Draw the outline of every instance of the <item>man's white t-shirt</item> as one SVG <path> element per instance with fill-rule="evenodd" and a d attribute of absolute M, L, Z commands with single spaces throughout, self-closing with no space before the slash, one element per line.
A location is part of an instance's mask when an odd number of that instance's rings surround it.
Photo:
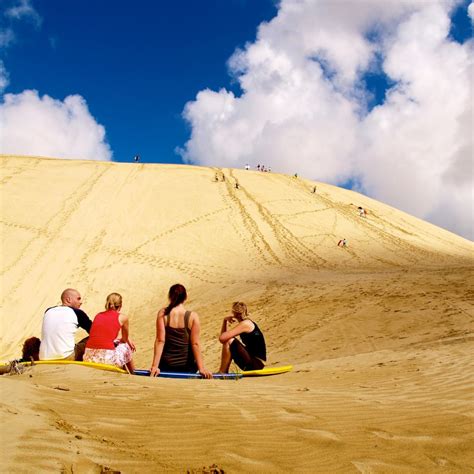
<path fill-rule="evenodd" d="M 74 353 L 75 341 L 75 334 L 79 326 L 89 332 L 92 323 L 84 311 L 66 306 L 57 306 L 48 309 L 44 315 L 42 327 L 42 332 L 39 356 L 40 360 L 57 359 L 66 359 Z"/>

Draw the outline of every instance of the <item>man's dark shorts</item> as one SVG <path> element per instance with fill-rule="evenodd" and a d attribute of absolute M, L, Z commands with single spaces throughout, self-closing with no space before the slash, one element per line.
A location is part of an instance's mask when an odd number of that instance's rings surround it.
<path fill-rule="evenodd" d="M 230 346 L 232 358 L 239 368 L 244 371 L 255 370 L 259 370 L 264 368 L 264 363 L 259 359 L 249 354 L 249 353 L 245 347 L 238 339 L 234 339 Z"/>

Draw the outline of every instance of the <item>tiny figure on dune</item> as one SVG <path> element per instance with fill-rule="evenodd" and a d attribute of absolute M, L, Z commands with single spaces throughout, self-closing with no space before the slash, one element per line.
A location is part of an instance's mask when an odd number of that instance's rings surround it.
<path fill-rule="evenodd" d="M 257 167 L 257 171 L 260 171 L 260 164 L 258 164 Z"/>
<path fill-rule="evenodd" d="M 294 178 L 298 178 L 298 174 L 296 172 L 294 175 Z"/>
<path fill-rule="evenodd" d="M 312 193 L 316 193 L 317 188 L 315 185 L 312 190 Z"/>
<path fill-rule="evenodd" d="M 219 174 L 215 173 L 215 179 L 214 177 L 215 182 L 218 182 L 219 180 L 218 175 Z"/>
<path fill-rule="evenodd" d="M 239 183 L 236 179 L 235 184 L 235 188 L 238 189 L 239 189 Z"/>
<path fill-rule="evenodd" d="M 267 170 L 269 172 L 271 172 L 271 168 L 269 166 Z"/>
<path fill-rule="evenodd" d="M 245 166 L 245 170 L 250 170 L 250 165 L 247 163 Z"/>
<path fill-rule="evenodd" d="M 134 160 L 134 162 L 139 162 L 140 160 L 140 155 L 136 154 L 138 155 L 135 155 Z"/>
<path fill-rule="evenodd" d="M 347 247 L 347 240 L 344 238 L 340 240 L 339 241 L 337 245 L 340 247 Z"/>
<path fill-rule="evenodd" d="M 363 208 L 359 206 L 358 208 L 359 212 L 359 216 L 362 217 L 366 217 L 367 215 L 366 210 Z"/>

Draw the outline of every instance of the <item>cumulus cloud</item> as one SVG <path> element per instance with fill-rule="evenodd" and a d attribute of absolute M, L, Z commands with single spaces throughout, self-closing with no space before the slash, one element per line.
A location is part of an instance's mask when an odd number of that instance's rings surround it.
<path fill-rule="evenodd" d="M 362 2 L 337 2 L 306 0 L 282 0 L 276 18 L 259 26 L 256 41 L 237 51 L 229 60 L 229 71 L 242 90 L 238 96 L 224 88 L 218 91 L 204 90 L 185 106 L 183 116 L 191 126 L 191 137 L 180 152 L 185 160 L 205 165 L 242 166 L 246 163 L 263 163 L 278 171 L 292 173 L 297 172 L 309 178 L 340 184 L 352 179 L 360 184 L 362 191 L 380 200 L 473 239 L 472 218 L 472 77 L 473 40 L 460 44 L 450 38 L 450 15 L 459 2 L 455 0 Z M 391 85 L 383 102 L 371 109 L 372 93 L 366 89 L 365 73 L 383 74 Z"/>
<path fill-rule="evenodd" d="M 2 131 L 1 152 L 7 154 L 16 154 L 68 158 L 73 158 L 97 160 L 110 160 L 112 155 L 111 151 L 105 140 L 105 130 L 103 126 L 99 125 L 91 115 L 84 99 L 78 95 L 67 96 L 64 101 L 56 100 L 46 95 L 40 97 L 36 91 L 27 90 L 19 94 L 6 94 L 0 106 L 0 127 Z"/>
<path fill-rule="evenodd" d="M 9 76 L 7 71 L 2 60 L 0 60 L 0 93 L 8 86 L 9 82 Z"/>
<path fill-rule="evenodd" d="M 5 94 L 0 101 L 0 153 L 97 160 L 111 160 L 112 153 L 106 140 L 104 127 L 96 122 L 95 118 L 90 113 L 85 99 L 78 95 L 70 95 L 63 101 L 51 98 L 47 95 L 40 97 L 37 91 L 26 90 L 18 94 Z M 37 28 L 41 27 L 42 19 L 29 0 L 4 0 L 3 17 L 11 22 L 8 27 L 0 27 L 0 51 L 3 52 L 15 43 L 14 23 L 20 21 L 29 21 Z M 9 75 L 4 63 L 0 59 L 0 93 L 4 93 L 10 82 Z"/>
<path fill-rule="evenodd" d="M 33 23 L 36 27 L 40 26 L 42 22 L 42 18 L 32 5 L 30 0 L 18 0 L 18 1 L 11 3 L 10 6 L 5 9 L 4 15 L 8 18 L 15 20 L 23 20 L 25 19 Z"/>

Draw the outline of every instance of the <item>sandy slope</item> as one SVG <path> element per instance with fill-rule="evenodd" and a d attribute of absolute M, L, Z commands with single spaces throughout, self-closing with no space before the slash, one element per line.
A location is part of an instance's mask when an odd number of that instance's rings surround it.
<path fill-rule="evenodd" d="M 179 281 L 189 287 L 189 306 L 201 313 L 205 359 L 209 368 L 218 368 L 219 347 L 216 341 L 221 319 L 234 299 L 246 300 L 268 339 L 270 364 L 295 364 L 293 373 L 270 378 L 235 381 L 178 381 L 129 377 L 77 367 L 36 367 L 17 377 L 1 377 L 2 455 L 4 472 L 70 472 L 106 472 L 107 468 L 125 472 L 219 472 L 458 472 L 474 469 L 472 450 L 474 372 L 471 360 L 473 332 L 473 243 L 359 194 L 317 182 L 317 194 L 310 193 L 314 183 L 277 174 L 169 165 L 145 165 L 53 160 L 4 156 L 1 160 L 2 298 L 0 354 L 3 360 L 17 356 L 23 338 L 39 333 L 43 310 L 56 302 L 63 287 L 76 286 L 85 297 L 83 308 L 92 316 L 101 309 L 107 292 L 122 292 L 138 350 L 136 357 L 139 367 L 150 365 L 156 309 L 164 303 L 168 286 Z M 367 220 L 357 216 L 358 205 L 368 209 Z M 347 250 L 336 246 L 342 236 L 350 241 Z M 226 181 L 213 181 L 216 173 L 225 175 Z"/>

